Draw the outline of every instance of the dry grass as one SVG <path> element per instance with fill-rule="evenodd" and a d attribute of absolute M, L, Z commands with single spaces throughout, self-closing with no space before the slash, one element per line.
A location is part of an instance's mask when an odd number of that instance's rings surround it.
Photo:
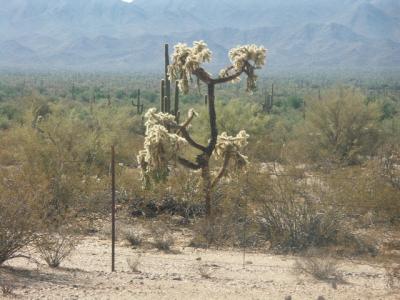
<path fill-rule="evenodd" d="M 204 265 L 199 265 L 198 270 L 199 273 L 202 278 L 206 279 L 210 279 L 213 272 L 213 271 L 209 265 L 203 264 Z"/>
<path fill-rule="evenodd" d="M 172 235 L 165 226 L 165 225 L 160 223 L 155 225 L 151 228 L 151 232 L 153 240 L 153 246 L 159 250 L 166 251 L 166 252 L 171 250 L 171 248 L 174 244 L 174 239 Z"/>
<path fill-rule="evenodd" d="M 297 272 L 304 273 L 310 275 L 318 280 L 327 282 L 331 283 L 335 289 L 338 282 L 344 282 L 343 278 L 342 273 L 338 268 L 338 262 L 333 258 L 325 255 L 318 257 L 310 251 L 306 256 L 296 260 L 295 264 L 295 268 Z"/>
<path fill-rule="evenodd" d="M 141 245 L 143 241 L 143 238 L 137 233 L 132 229 L 130 229 L 123 231 L 123 233 L 124 239 L 128 241 L 131 246 L 135 246 L 136 247 Z"/>
<path fill-rule="evenodd" d="M 139 269 L 140 264 L 141 266 L 141 260 L 140 262 L 141 256 L 139 253 L 136 257 L 132 258 L 127 258 L 127 262 L 129 267 L 132 272 L 138 273 L 142 272 Z"/>
<path fill-rule="evenodd" d="M 389 289 L 400 289 L 400 264 L 398 264 L 396 265 L 388 266 L 384 269 L 386 269 L 386 283 Z"/>
<path fill-rule="evenodd" d="M 15 287 L 14 286 L 10 281 L 6 280 L 1 280 L 0 282 L 1 292 L 2 290 L 2 295 L 6 297 L 7 296 L 11 296 L 13 293 Z"/>

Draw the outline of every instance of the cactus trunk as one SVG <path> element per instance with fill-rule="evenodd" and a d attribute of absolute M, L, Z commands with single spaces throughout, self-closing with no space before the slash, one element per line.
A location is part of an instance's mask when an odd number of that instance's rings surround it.
<path fill-rule="evenodd" d="M 175 90 L 174 113 L 176 122 L 179 123 L 179 83 L 177 80 L 175 83 Z"/>
<path fill-rule="evenodd" d="M 165 112 L 165 98 L 164 100 L 165 94 L 164 95 L 165 91 L 165 83 L 164 79 L 162 80 L 161 81 L 161 89 L 160 104 L 160 108 L 161 112 Z"/>
<path fill-rule="evenodd" d="M 167 44 L 165 44 L 165 80 L 165 94 L 166 100 L 164 105 L 165 109 L 165 112 L 170 113 L 171 107 L 171 84 L 168 76 L 169 58 L 169 45 Z"/>

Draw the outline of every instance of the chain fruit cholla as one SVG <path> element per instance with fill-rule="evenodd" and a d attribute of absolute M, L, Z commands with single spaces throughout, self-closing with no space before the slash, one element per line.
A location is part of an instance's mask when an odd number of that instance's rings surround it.
<path fill-rule="evenodd" d="M 239 46 L 229 51 L 231 65 L 221 71 L 219 77 L 213 79 L 210 74 L 202 68 L 202 64 L 211 61 L 212 54 L 204 41 L 196 41 L 191 48 L 186 44 L 176 44 L 172 59 L 172 63 L 168 68 L 168 75 L 170 80 L 176 80 L 181 91 L 187 94 L 194 75 L 200 84 L 201 82 L 207 85 L 208 107 L 210 130 L 210 138 L 207 145 L 202 145 L 193 140 L 188 131 L 189 124 L 197 114 L 194 110 L 190 109 L 187 118 L 183 123 L 178 123 L 175 116 L 167 113 L 157 112 L 155 108 L 150 109 L 145 115 L 146 121 L 146 135 L 143 150 L 139 152 L 138 159 L 146 187 L 153 181 L 157 182 L 166 178 L 172 165 L 178 163 L 192 170 L 201 170 L 204 197 L 207 217 L 211 217 L 212 190 L 221 178 L 241 169 L 247 164 L 248 160 L 241 152 L 248 142 L 248 135 L 243 129 L 235 136 L 228 136 L 225 132 L 219 135 L 216 121 L 215 100 L 215 85 L 239 80 L 243 73 L 247 78 L 247 91 L 252 92 L 256 87 L 257 77 L 254 70 L 260 69 L 265 63 L 267 52 L 265 48 L 254 45 Z M 223 162 L 213 179 L 209 166 L 210 159 L 215 152 L 214 158 Z M 188 145 L 200 151 L 194 160 L 190 160 L 183 157 L 183 151 Z"/>

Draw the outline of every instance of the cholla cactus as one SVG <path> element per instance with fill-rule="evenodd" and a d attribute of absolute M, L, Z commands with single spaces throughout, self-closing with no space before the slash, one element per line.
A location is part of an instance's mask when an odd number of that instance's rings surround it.
<path fill-rule="evenodd" d="M 169 72 L 169 76 L 171 81 L 179 78 L 179 88 L 186 94 L 189 90 L 189 82 L 192 78 L 191 76 L 194 71 L 199 68 L 202 63 L 211 61 L 211 51 L 207 48 L 207 44 L 202 41 L 198 41 L 193 43 L 193 47 L 190 47 L 186 44 L 180 43 L 175 46 L 175 50 L 173 56 L 173 60 L 172 64 L 168 67 Z"/>
<path fill-rule="evenodd" d="M 172 115 L 167 113 L 159 112 L 157 114 L 157 109 L 155 108 L 150 108 L 146 113 L 144 117 L 145 117 L 146 121 L 145 123 L 146 129 L 146 136 L 147 136 L 150 129 L 156 125 L 160 125 L 164 127 L 173 126 L 173 125 L 177 126 L 176 122 L 175 121 L 175 117 Z"/>
<path fill-rule="evenodd" d="M 221 70 L 220 75 L 222 77 L 228 77 L 231 71 L 238 72 L 242 72 L 246 73 L 247 77 L 247 91 L 250 92 L 255 90 L 256 88 L 257 75 L 255 74 L 255 70 L 261 68 L 265 63 L 267 50 L 263 47 L 259 47 L 255 45 L 246 45 L 244 46 L 239 46 L 230 50 L 229 55 L 232 65 L 232 66 L 226 69 Z M 239 79 L 238 77 L 233 80 Z"/>
<path fill-rule="evenodd" d="M 254 68 L 261 68 L 265 64 L 266 56 L 266 50 L 263 46 L 259 47 L 253 44 L 251 45 L 239 46 L 230 50 L 229 55 L 231 61 L 233 65 L 237 71 L 241 70 L 245 67 L 247 62 L 252 61 L 254 62 Z"/>
<path fill-rule="evenodd" d="M 170 163 L 176 161 L 177 158 L 182 149 L 187 143 L 185 139 L 174 133 L 170 133 L 166 127 L 176 125 L 174 116 L 166 113 L 157 113 L 155 108 L 152 108 L 145 114 L 146 135 L 144 143 L 144 150 L 140 151 L 137 159 L 142 171 L 142 176 L 145 186 L 149 184 L 151 179 L 158 181 L 165 179 L 169 172 L 169 167 Z"/>
<path fill-rule="evenodd" d="M 217 119 L 215 105 L 215 86 L 222 83 L 231 82 L 238 79 L 243 73 L 247 75 L 247 91 L 254 90 L 257 77 L 255 71 L 263 66 L 266 58 L 266 48 L 253 45 L 242 46 L 232 49 L 229 53 L 232 65 L 221 71 L 219 78 L 212 78 L 210 74 L 201 67 L 202 63 L 211 61 L 211 52 L 203 41 L 197 41 L 190 47 L 186 44 L 179 44 L 175 46 L 175 51 L 172 57 L 172 63 L 168 68 L 168 75 L 170 80 L 177 80 L 179 89 L 185 93 L 189 92 L 189 83 L 193 75 L 200 81 L 207 85 L 207 102 L 209 117 L 210 138 L 206 146 L 198 143 L 189 135 L 188 127 L 196 114 L 193 110 L 189 111 L 188 119 L 181 124 L 176 123 L 178 117 L 165 113 L 157 113 L 155 109 L 149 110 L 146 114 L 146 128 L 145 149 L 139 153 L 138 160 L 142 169 L 143 177 L 147 183 L 150 179 L 160 180 L 168 175 L 171 161 L 176 161 L 185 167 L 194 170 L 201 170 L 202 181 L 206 212 L 207 217 L 211 217 L 212 190 L 221 178 L 231 171 L 243 168 L 247 163 L 247 157 L 240 152 L 247 144 L 248 134 L 242 130 L 236 137 L 228 136 L 225 132 L 218 136 Z M 215 151 L 217 159 L 223 159 L 223 163 L 216 177 L 212 178 L 210 168 L 210 160 Z M 187 144 L 200 152 L 193 161 L 180 156 L 182 147 Z M 175 112 L 179 117 L 179 112 L 175 108 Z M 165 99 L 162 94 L 161 100 Z"/>
<path fill-rule="evenodd" d="M 225 132 L 218 136 L 217 143 L 215 149 L 215 159 L 221 159 L 223 158 L 226 162 L 226 170 L 223 171 L 224 175 L 231 171 L 237 171 L 243 168 L 248 164 L 248 157 L 240 153 L 248 143 L 249 135 L 243 130 L 236 135 L 236 137 L 230 136 Z"/>

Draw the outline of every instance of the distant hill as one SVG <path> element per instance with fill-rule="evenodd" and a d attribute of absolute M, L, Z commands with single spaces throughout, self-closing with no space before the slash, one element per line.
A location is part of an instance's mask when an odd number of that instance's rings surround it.
<path fill-rule="evenodd" d="M 15 0 L 3 2 L 0 8 L 0 68 L 52 70 L 156 71 L 162 70 L 162 47 L 165 42 L 172 44 L 182 41 L 190 43 L 194 40 L 206 40 L 219 63 L 213 65 L 215 69 L 227 63 L 227 52 L 230 47 L 245 43 L 264 44 L 269 50 L 269 67 L 274 70 L 297 68 L 305 69 L 316 68 L 389 68 L 400 66 L 400 1 L 396 0 L 240 0 L 135 0 L 131 3 L 115 0 Z"/>

